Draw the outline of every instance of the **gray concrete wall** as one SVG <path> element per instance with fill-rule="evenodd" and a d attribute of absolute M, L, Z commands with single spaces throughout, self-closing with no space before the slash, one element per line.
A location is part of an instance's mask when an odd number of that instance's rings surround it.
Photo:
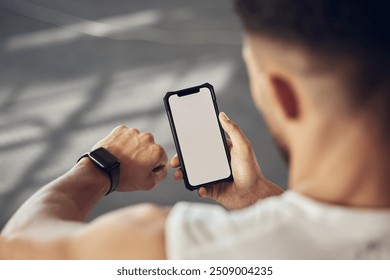
<path fill-rule="evenodd" d="M 258 158 L 267 177 L 282 186 L 286 185 L 286 169 L 275 149 L 263 122 L 253 105 L 250 97 L 245 69 L 241 56 L 241 39 L 239 22 L 233 11 L 231 1 L 222 0 L 204 1 L 155 0 L 149 1 L 109 0 L 104 1 L 90 0 L 67 1 L 51 0 L 0 0 L 0 228 L 23 201 L 40 187 L 69 169 L 80 155 L 91 148 L 93 144 L 119 124 L 154 133 L 155 139 L 163 145 L 171 157 L 175 151 L 162 100 L 165 92 L 208 82 L 214 85 L 221 110 L 240 125 L 254 145 Z M 165 205 L 171 205 L 178 201 L 211 202 L 198 199 L 196 193 L 185 190 L 183 183 L 172 180 L 172 169 L 168 178 L 151 192 L 115 193 L 101 201 L 91 217 L 116 208 L 142 202 L 152 202 Z"/>

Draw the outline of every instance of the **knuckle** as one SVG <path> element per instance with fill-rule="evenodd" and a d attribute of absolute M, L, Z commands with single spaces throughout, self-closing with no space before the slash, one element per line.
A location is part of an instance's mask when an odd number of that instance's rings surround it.
<path fill-rule="evenodd" d="M 164 155 L 165 153 L 165 149 L 160 145 L 156 144 L 155 146 L 155 150 L 158 155 Z"/>
<path fill-rule="evenodd" d="M 131 128 L 129 131 L 130 134 L 138 134 L 136 135 L 140 134 L 140 131 L 136 128 Z"/>
<path fill-rule="evenodd" d="M 119 127 L 118 125 L 116 129 L 119 130 L 127 130 L 128 129 L 127 126 L 123 125 L 119 125 Z"/>
<path fill-rule="evenodd" d="M 127 126 L 123 125 L 121 125 L 117 126 L 115 129 L 114 127 L 113 133 L 115 134 L 119 134 L 128 129 Z"/>
<path fill-rule="evenodd" d="M 152 142 L 154 142 L 154 138 L 153 134 L 149 132 L 144 132 L 146 133 L 142 133 L 142 137 L 147 141 Z"/>

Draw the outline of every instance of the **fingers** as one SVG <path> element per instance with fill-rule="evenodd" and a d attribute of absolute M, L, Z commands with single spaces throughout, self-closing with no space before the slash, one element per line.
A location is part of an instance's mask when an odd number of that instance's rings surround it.
<path fill-rule="evenodd" d="M 170 161 L 170 166 L 173 168 L 178 168 L 174 173 L 174 179 L 177 180 L 182 180 L 183 178 L 183 173 L 180 167 L 180 161 L 177 154 L 175 154 Z"/>
<path fill-rule="evenodd" d="M 208 198 L 212 197 L 212 188 L 211 188 L 202 187 L 198 189 L 198 195 L 202 198 Z"/>
<path fill-rule="evenodd" d="M 161 165 L 167 165 L 168 161 L 168 157 L 166 152 L 164 148 L 161 145 L 155 144 L 153 146 L 155 157 L 156 155 L 156 161 L 155 168 Z"/>
<path fill-rule="evenodd" d="M 153 177 L 155 178 L 155 182 L 158 182 L 162 180 L 167 177 L 168 173 L 167 165 L 162 165 L 156 168 L 152 171 Z"/>
<path fill-rule="evenodd" d="M 153 152 L 155 159 L 155 163 L 153 167 L 152 172 L 153 176 L 158 180 L 162 180 L 166 177 L 168 173 L 167 166 L 168 161 L 168 157 L 165 150 L 161 145 L 155 144 L 154 143 L 153 148 L 154 152 Z M 145 133 L 146 141 L 152 141 L 153 144 L 154 142 L 153 136 L 149 133 Z"/>
<path fill-rule="evenodd" d="M 230 120 L 224 112 L 219 113 L 219 119 L 223 128 L 229 136 L 231 141 L 230 144 L 231 145 L 239 148 L 242 147 L 250 146 L 251 145 L 249 141 L 240 128 L 237 124 Z M 229 141 L 228 144 L 229 146 Z"/>
<path fill-rule="evenodd" d="M 232 141 L 230 139 L 226 139 L 227 145 L 229 150 L 231 150 L 233 145 L 232 146 Z"/>
<path fill-rule="evenodd" d="M 180 162 L 177 154 L 175 155 L 174 155 L 170 161 L 170 165 L 172 168 L 176 168 L 180 166 Z"/>
<path fill-rule="evenodd" d="M 156 174 L 164 173 L 167 168 L 168 158 L 167 154 L 164 148 L 160 145 L 155 143 L 155 140 L 153 134 L 149 132 L 144 132 L 140 133 L 138 129 L 130 129 L 128 133 L 137 135 L 137 136 L 139 140 L 139 145 L 142 145 L 146 147 L 149 147 L 150 151 L 149 158 L 151 165 L 150 167 L 152 172 Z"/>
<path fill-rule="evenodd" d="M 128 128 L 127 126 L 123 125 L 119 125 L 112 130 L 111 134 L 115 135 L 113 136 L 118 136 L 123 135 L 127 133 L 131 135 L 133 134 L 138 135 L 140 134 L 140 131 L 138 129 L 134 128 Z"/>
<path fill-rule="evenodd" d="M 153 134 L 148 132 L 143 132 L 145 133 L 140 133 L 139 136 L 141 140 L 141 141 L 150 142 L 148 143 L 153 143 L 155 142 Z"/>
<path fill-rule="evenodd" d="M 174 179 L 178 180 L 182 180 L 183 178 L 183 173 L 181 169 L 177 169 L 174 174 Z"/>
<path fill-rule="evenodd" d="M 160 181 L 166 177 L 168 173 L 167 169 L 168 157 L 164 148 L 160 145 L 155 143 L 155 140 L 153 134 L 149 132 L 141 132 L 135 128 L 130 129 L 123 125 L 121 125 L 112 130 L 117 140 L 120 136 L 124 136 L 128 139 L 127 137 L 133 137 L 138 138 L 138 145 L 145 148 L 145 151 L 150 151 L 143 156 L 145 160 L 150 161 L 148 165 L 150 169 L 151 175 L 156 181 Z"/>

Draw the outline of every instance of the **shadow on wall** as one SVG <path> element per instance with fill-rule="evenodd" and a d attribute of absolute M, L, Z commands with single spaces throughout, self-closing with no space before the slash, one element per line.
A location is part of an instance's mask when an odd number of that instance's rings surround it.
<path fill-rule="evenodd" d="M 0 158 L 3 163 L 0 167 L 0 208 L 0 228 L 23 201 L 38 188 L 69 169 L 78 157 L 117 125 L 122 124 L 153 132 L 156 140 L 166 148 L 171 157 L 175 152 L 162 101 L 165 92 L 207 82 L 215 86 L 220 108 L 240 124 L 254 144 L 266 176 L 285 186 L 286 172 L 270 141 L 264 126 L 252 104 L 248 92 L 245 69 L 240 56 L 241 48 L 239 23 L 232 11 L 230 2 L 220 0 L 206 3 L 171 1 L 116 1 L 114 6 L 111 1 L 32 1 L 9 0 L 0 2 Z M 180 182 L 174 182 L 171 176 L 153 191 L 127 194 L 116 193 L 100 202 L 92 217 L 109 210 L 127 205 L 145 201 L 171 205 L 179 200 L 200 201 L 196 194 L 186 191 Z"/>

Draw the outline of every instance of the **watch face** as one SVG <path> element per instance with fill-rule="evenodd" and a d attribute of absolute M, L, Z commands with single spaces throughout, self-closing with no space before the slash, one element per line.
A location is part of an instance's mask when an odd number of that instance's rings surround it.
<path fill-rule="evenodd" d="M 90 151 L 90 156 L 97 164 L 101 165 L 102 168 L 107 169 L 111 169 L 116 167 L 119 166 L 120 162 L 120 161 L 105 149 L 103 148 L 99 148 L 95 150 L 91 152 Z"/>

